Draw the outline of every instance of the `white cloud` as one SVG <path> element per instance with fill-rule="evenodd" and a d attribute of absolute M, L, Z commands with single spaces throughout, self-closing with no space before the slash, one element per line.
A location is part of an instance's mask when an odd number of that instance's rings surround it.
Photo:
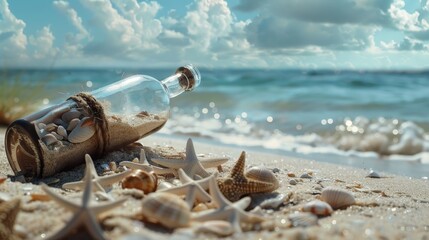
<path fill-rule="evenodd" d="M 423 30 L 419 21 L 419 14 L 416 10 L 414 13 L 407 13 L 409 12 L 404 9 L 406 3 L 402 0 L 395 0 L 391 5 L 388 11 L 393 21 L 396 25 L 397 28 L 401 30 L 412 31 L 418 31 Z"/>
<path fill-rule="evenodd" d="M 67 15 L 74 27 L 78 30 L 78 35 L 77 33 L 75 37 L 77 42 L 87 38 L 90 38 L 90 34 L 84 26 L 82 20 L 78 15 L 75 9 L 71 8 L 69 3 L 66 1 L 61 0 L 59 1 L 54 1 L 53 3 L 55 7 L 56 7 Z"/>
<path fill-rule="evenodd" d="M 53 59 L 58 52 L 58 48 L 54 47 L 54 42 L 55 38 L 51 31 L 49 27 L 43 27 L 42 30 L 38 31 L 36 35 L 34 36 L 30 36 L 29 39 L 29 43 L 34 47 L 34 51 L 33 56 L 36 59 Z"/>

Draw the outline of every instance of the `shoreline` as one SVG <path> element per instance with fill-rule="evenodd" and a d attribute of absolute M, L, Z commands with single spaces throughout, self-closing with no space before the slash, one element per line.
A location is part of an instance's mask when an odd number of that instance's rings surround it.
<path fill-rule="evenodd" d="M 363 169 L 276 154 L 257 151 L 246 148 L 246 168 L 257 165 L 263 165 L 271 169 L 277 168 L 276 175 L 280 183 L 280 188 L 276 192 L 287 195 L 292 194 L 291 198 L 278 209 L 270 210 L 263 210 L 263 214 L 269 219 L 269 227 L 234 235 L 230 238 L 237 239 L 248 238 L 253 239 L 264 238 L 281 239 L 288 237 L 295 239 L 301 238 L 332 239 L 394 238 L 421 239 L 429 237 L 429 225 L 426 221 L 429 217 L 429 180 L 415 179 L 382 172 L 382 178 L 367 178 L 368 169 Z M 25 226 L 27 230 L 27 239 L 31 239 L 43 233 L 49 235 L 61 228 L 71 215 L 52 201 L 44 202 L 29 202 L 28 189 L 33 192 L 42 193 L 39 186 L 27 183 L 23 184 L 8 180 L 0 186 L 0 191 L 22 199 L 21 211 L 17 220 L 17 225 Z M 344 210 L 337 210 L 331 216 L 318 219 L 318 225 L 305 228 L 287 226 L 288 215 L 299 210 L 299 207 L 320 195 L 320 190 L 328 186 L 336 186 L 352 192 L 357 201 L 369 204 L 373 203 L 378 206 L 351 206 Z M 127 205 L 122 208 L 111 211 L 108 223 L 109 229 L 113 227 L 116 231 L 104 230 L 108 239 L 119 239 L 129 234 L 137 235 L 151 233 L 155 237 L 176 237 L 143 228 L 136 232 L 132 232 L 126 224 L 132 224 L 136 225 L 135 220 L 126 219 L 125 215 L 129 215 L 139 209 L 141 200 L 128 197 Z M 226 155 L 231 158 L 224 166 L 224 171 L 221 175 L 226 176 L 244 148 L 208 144 L 196 138 L 194 142 L 197 154 L 212 154 L 218 156 Z M 155 135 L 151 135 L 139 141 L 145 146 L 154 147 L 158 145 L 166 147 L 170 146 L 179 151 L 183 151 L 187 141 L 173 137 Z M 83 173 L 84 166 L 82 165 L 69 171 L 55 175 L 51 178 L 41 180 L 48 181 L 57 178 L 62 181 L 79 180 Z M 0 128 L 0 166 L 2 175 L 12 175 L 4 150 L 4 128 Z M 109 154 L 94 163 L 99 167 L 102 162 L 129 160 L 132 155 L 117 151 Z M 206 238 L 206 235 L 191 236 L 189 232 L 177 230 L 171 234 L 189 238 Z M 114 197 L 123 196 L 119 186 L 115 185 L 111 193 Z M 79 193 L 60 191 L 64 194 L 72 198 L 76 197 Z M 298 177 L 304 173 L 312 173 L 312 178 L 308 179 Z M 257 204 L 257 200 L 262 195 L 254 195 L 252 205 Z M 297 177 L 287 177 L 289 172 L 295 173 Z M 294 186 L 288 182 L 293 179 L 298 183 Z"/>

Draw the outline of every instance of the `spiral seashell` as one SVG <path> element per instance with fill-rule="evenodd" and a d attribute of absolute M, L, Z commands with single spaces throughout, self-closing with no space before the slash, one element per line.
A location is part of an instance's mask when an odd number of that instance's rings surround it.
<path fill-rule="evenodd" d="M 92 118 L 87 117 L 82 119 L 78 125 L 72 130 L 68 136 L 68 141 L 72 143 L 80 143 L 85 141 L 89 139 L 95 134 L 94 121 Z"/>
<path fill-rule="evenodd" d="M 328 203 L 334 210 L 343 208 L 347 208 L 347 207 L 355 204 L 356 202 L 354 196 L 348 191 L 339 188 L 333 187 L 328 187 L 324 189 L 323 188 L 321 195 L 321 200 Z"/>
<path fill-rule="evenodd" d="M 61 118 L 63 122 L 69 123 L 72 119 L 79 118 L 81 116 L 81 112 L 80 112 L 75 109 L 71 109 L 71 110 L 64 113 Z"/>
<path fill-rule="evenodd" d="M 174 194 L 170 193 L 162 192 L 156 192 L 146 196 L 142 202 L 142 215 L 148 220 L 154 222 L 158 222 L 164 226 L 172 229 L 180 227 L 185 227 L 189 226 L 190 220 L 190 211 L 188 206 L 186 202 L 178 196 Z"/>
<path fill-rule="evenodd" d="M 246 177 L 252 179 L 273 184 L 273 187 L 271 191 L 273 191 L 279 188 L 279 181 L 271 170 L 265 167 L 261 166 L 253 166 L 255 167 L 251 167 L 245 174 Z"/>
<path fill-rule="evenodd" d="M 321 216 L 328 216 L 332 214 L 333 210 L 331 206 L 327 203 L 319 200 L 315 200 L 305 204 L 302 208 L 302 211 L 306 212 L 310 212 L 316 215 Z"/>
<path fill-rule="evenodd" d="M 148 172 L 141 170 L 137 170 L 132 173 L 123 179 L 121 183 L 122 188 L 124 189 L 129 188 L 127 189 L 133 188 L 141 190 L 146 194 L 156 191 L 158 179 L 156 174 L 152 172 Z"/>
<path fill-rule="evenodd" d="M 41 140 L 48 146 L 57 142 L 58 141 L 56 137 L 52 134 L 48 133 L 49 134 L 44 135 Z"/>
<path fill-rule="evenodd" d="M 226 221 L 220 220 L 210 220 L 212 221 L 207 221 L 199 225 L 195 228 L 195 233 L 213 234 L 220 237 L 224 237 L 232 235 L 234 232 L 234 230 L 231 223 Z"/>
<path fill-rule="evenodd" d="M 67 128 L 67 131 L 71 131 L 80 123 L 80 119 L 76 118 L 74 119 L 72 119 L 69 124 Z"/>
<path fill-rule="evenodd" d="M 67 139 L 67 130 L 62 126 L 58 126 L 57 131 L 57 133 L 63 137 L 63 138 Z"/>
<path fill-rule="evenodd" d="M 290 220 L 293 227 L 308 227 L 313 226 L 318 224 L 318 220 L 317 216 L 311 213 L 305 212 L 297 212 L 299 213 L 294 213 L 289 215 L 288 218 Z"/>

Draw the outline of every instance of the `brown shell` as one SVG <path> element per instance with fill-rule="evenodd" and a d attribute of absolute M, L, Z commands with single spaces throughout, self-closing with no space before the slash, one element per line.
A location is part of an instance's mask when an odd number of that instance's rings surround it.
<path fill-rule="evenodd" d="M 135 170 L 135 171 L 123 179 L 121 183 L 123 189 L 130 189 L 132 188 L 141 190 L 146 194 L 156 191 L 158 183 L 158 179 L 157 174 L 151 172 L 151 173 L 141 170 Z"/>
<path fill-rule="evenodd" d="M 142 215 L 148 220 L 154 222 L 158 222 L 164 226 L 172 229 L 180 227 L 185 227 L 189 226 L 191 215 L 189 208 L 186 202 L 178 196 L 174 194 L 165 192 L 156 192 L 150 194 L 143 199 L 142 204 Z"/>
<path fill-rule="evenodd" d="M 245 174 L 246 177 L 252 179 L 273 184 L 273 189 L 270 191 L 273 191 L 279 188 L 279 182 L 274 173 L 269 169 L 265 167 L 261 166 L 253 166 L 255 167 L 251 167 Z"/>

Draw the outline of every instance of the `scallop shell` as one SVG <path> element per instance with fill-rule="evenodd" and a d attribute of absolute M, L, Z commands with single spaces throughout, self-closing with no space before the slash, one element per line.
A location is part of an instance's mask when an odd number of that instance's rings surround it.
<path fill-rule="evenodd" d="M 85 141 L 89 139 L 95 134 L 95 130 L 94 126 L 93 119 L 92 119 L 88 117 L 87 118 L 83 118 L 80 122 L 70 133 L 68 137 L 69 142 L 74 143 L 80 143 Z"/>
<path fill-rule="evenodd" d="M 142 213 L 144 217 L 153 222 L 158 222 L 164 226 L 172 229 L 180 227 L 185 227 L 189 226 L 190 220 L 190 211 L 188 206 L 186 202 L 178 196 L 174 194 L 170 193 L 162 192 L 158 192 L 147 195 L 143 200 L 142 203 Z"/>
<path fill-rule="evenodd" d="M 157 183 L 158 179 L 156 174 L 155 173 L 151 173 L 141 170 L 137 170 L 132 173 L 123 179 L 121 184 L 123 189 L 129 188 L 127 189 L 133 188 L 141 190 L 146 194 L 156 191 L 157 187 Z"/>
<path fill-rule="evenodd" d="M 226 221 L 218 220 L 214 220 L 210 221 L 207 221 L 199 225 L 195 228 L 195 233 L 213 234 L 220 237 L 224 237 L 232 235 L 234 232 L 234 230 L 231 223 Z"/>
<path fill-rule="evenodd" d="M 48 146 L 57 142 L 58 141 L 56 137 L 52 134 L 48 133 L 50 134 L 45 134 L 47 135 L 43 136 L 41 140 Z"/>
<path fill-rule="evenodd" d="M 305 212 L 297 212 L 299 213 L 294 213 L 289 215 L 288 217 L 293 227 L 308 227 L 313 226 L 318 224 L 318 220 L 317 216 L 311 213 Z"/>
<path fill-rule="evenodd" d="M 319 200 L 315 200 L 305 204 L 302 208 L 302 211 L 306 212 L 310 212 L 316 215 L 321 216 L 328 216 L 332 214 L 333 210 L 331 206 L 327 203 Z"/>
<path fill-rule="evenodd" d="M 273 189 L 270 191 L 273 191 L 279 188 L 279 181 L 271 170 L 265 167 L 261 166 L 253 166 L 255 167 L 251 167 L 245 174 L 246 177 L 249 178 L 260 181 L 265 182 L 272 183 L 273 185 Z"/>
<path fill-rule="evenodd" d="M 349 206 L 354 205 L 356 202 L 354 196 L 348 191 L 344 190 L 340 188 L 332 187 L 328 187 L 324 189 L 323 188 L 321 195 L 321 200 L 327 202 L 335 211 L 335 209 L 346 208 Z"/>
<path fill-rule="evenodd" d="M 67 139 L 67 130 L 62 126 L 58 126 L 57 131 L 58 134 L 62 136 L 62 137 Z"/>
<path fill-rule="evenodd" d="M 78 111 L 74 109 L 73 109 L 69 111 L 64 113 L 61 118 L 64 122 L 69 123 L 72 119 L 79 118 L 81 116 L 81 112 Z"/>
<path fill-rule="evenodd" d="M 74 119 L 72 119 L 69 124 L 67 128 L 67 131 L 71 131 L 80 123 L 80 119 L 76 118 Z"/>

